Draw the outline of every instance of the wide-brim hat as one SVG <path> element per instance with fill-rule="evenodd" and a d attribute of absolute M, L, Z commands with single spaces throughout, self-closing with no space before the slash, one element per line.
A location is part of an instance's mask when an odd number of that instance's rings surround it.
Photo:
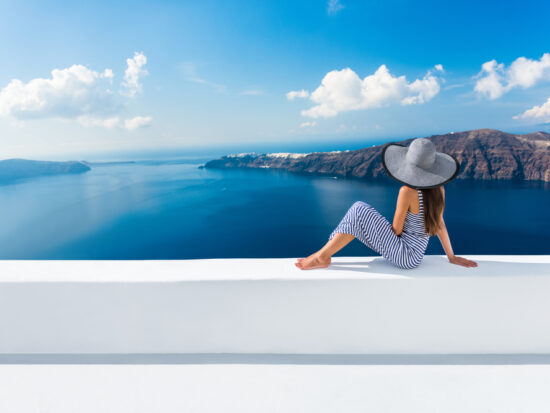
<path fill-rule="evenodd" d="M 390 177 L 406 185 L 416 189 L 425 189 L 438 187 L 447 183 L 456 177 L 460 168 L 460 163 L 455 157 L 449 154 L 436 151 L 435 146 L 432 141 L 426 138 L 417 138 L 412 141 L 408 147 L 398 143 L 389 143 L 385 145 L 382 151 L 382 163 L 384 168 Z"/>

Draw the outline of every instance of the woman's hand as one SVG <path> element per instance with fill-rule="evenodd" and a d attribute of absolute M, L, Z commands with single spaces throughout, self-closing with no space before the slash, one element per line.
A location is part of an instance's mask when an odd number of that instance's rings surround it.
<path fill-rule="evenodd" d="M 477 263 L 475 262 L 462 257 L 456 256 L 452 256 L 454 257 L 449 258 L 449 262 L 453 264 L 459 265 L 467 267 L 477 267 Z"/>

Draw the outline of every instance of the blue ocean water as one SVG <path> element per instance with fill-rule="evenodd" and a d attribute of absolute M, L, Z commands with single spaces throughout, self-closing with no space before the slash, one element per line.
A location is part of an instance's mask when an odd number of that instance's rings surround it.
<path fill-rule="evenodd" d="M 252 257 L 303 257 L 320 248 L 353 202 L 360 200 L 370 203 L 392 222 L 399 184 L 299 175 L 277 170 L 214 170 L 197 168 L 213 156 L 194 156 L 183 159 L 138 161 L 131 163 L 113 163 L 94 165 L 91 171 L 83 174 L 35 178 L 0 187 L 0 259 L 174 259 Z M 447 207 L 444 215 L 455 254 L 550 254 L 550 220 L 548 216 L 550 188 L 547 183 L 480 182 L 455 180 L 446 186 Z M 355 239 L 337 255 L 378 255 Z M 431 237 L 427 254 L 444 254 L 437 237 Z"/>

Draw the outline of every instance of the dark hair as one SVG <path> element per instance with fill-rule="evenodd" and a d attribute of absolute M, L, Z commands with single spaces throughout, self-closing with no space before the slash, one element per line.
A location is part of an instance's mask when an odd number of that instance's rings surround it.
<path fill-rule="evenodd" d="M 424 209 L 424 220 L 426 231 L 432 236 L 436 234 L 440 228 L 440 223 L 439 219 L 445 207 L 445 203 L 441 187 L 435 187 L 437 188 L 421 189 L 422 193 Z"/>

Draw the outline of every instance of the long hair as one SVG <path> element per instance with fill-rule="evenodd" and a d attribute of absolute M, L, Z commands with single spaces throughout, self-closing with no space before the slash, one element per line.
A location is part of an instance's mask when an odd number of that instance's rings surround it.
<path fill-rule="evenodd" d="M 422 193 L 424 208 L 424 221 L 426 230 L 431 236 L 435 235 L 440 228 L 439 218 L 445 206 L 445 203 L 442 192 L 441 187 L 435 187 L 437 188 L 421 189 Z"/>

